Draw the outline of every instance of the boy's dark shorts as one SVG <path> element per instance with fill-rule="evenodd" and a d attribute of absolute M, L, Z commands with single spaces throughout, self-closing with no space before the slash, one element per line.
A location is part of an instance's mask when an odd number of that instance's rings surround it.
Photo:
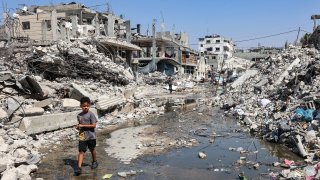
<path fill-rule="evenodd" d="M 95 148 L 96 146 L 96 139 L 92 139 L 94 140 L 79 141 L 79 145 L 78 146 L 79 152 L 86 152 L 88 147 L 90 150 L 91 150 Z"/>

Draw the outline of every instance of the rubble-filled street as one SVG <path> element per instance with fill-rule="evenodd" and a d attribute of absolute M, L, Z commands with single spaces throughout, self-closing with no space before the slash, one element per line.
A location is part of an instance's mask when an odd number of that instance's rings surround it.
<path fill-rule="evenodd" d="M 75 2 L 55 4 L 48 5 L 23 5 L 17 9 L 9 8 L 3 3 L 3 17 L 0 22 L 0 180 L 81 179 L 281 179 L 300 179 L 311 180 L 320 179 L 320 44 L 320 26 L 316 26 L 320 15 L 310 15 L 313 22 L 313 32 L 309 33 L 302 26 L 295 30 L 241 40 L 235 40 L 216 34 L 202 33 L 196 44 L 192 43 L 195 35 L 191 37 L 184 31 L 175 29 L 175 24 L 170 31 L 166 31 L 164 17 L 161 10 L 162 20 L 152 19 L 152 24 L 134 24 L 122 14 L 118 16 L 111 9 L 111 4 L 88 6 Z M 260 46 L 249 48 L 240 48 L 242 43 L 296 33 L 294 40 L 275 39 L 277 46 Z M 107 6 L 102 11 L 99 6 Z M 82 154 L 85 158 L 82 164 Z"/>

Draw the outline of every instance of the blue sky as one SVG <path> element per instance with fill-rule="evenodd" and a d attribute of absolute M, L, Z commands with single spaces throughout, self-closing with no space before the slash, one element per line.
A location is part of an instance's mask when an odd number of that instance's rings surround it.
<path fill-rule="evenodd" d="M 190 39 L 190 44 L 197 44 L 199 37 L 212 34 L 219 34 L 223 36 L 232 38 L 235 41 L 244 40 L 298 29 L 299 26 L 304 30 L 312 32 L 313 23 L 310 19 L 311 14 L 320 14 L 320 0 L 81 0 L 77 1 L 93 8 L 100 11 L 105 11 L 107 8 L 106 3 L 109 3 L 112 11 L 117 15 L 123 14 L 126 19 L 130 19 L 132 26 L 138 23 L 142 25 L 142 32 L 145 33 L 149 23 L 151 28 L 152 19 L 157 18 L 157 30 L 160 31 L 160 23 L 163 16 L 165 24 L 165 29 L 171 31 L 174 24 L 176 32 L 188 32 Z M 237 47 L 244 48 L 256 46 L 259 44 L 266 46 L 283 46 L 286 40 L 293 42 L 296 38 L 297 32 L 260 40 L 237 43 Z M 4 5 L 11 9 L 11 12 L 21 4 L 33 5 L 56 4 L 61 2 L 68 3 L 72 1 L 54 0 L 2 0 L 1 12 Z"/>

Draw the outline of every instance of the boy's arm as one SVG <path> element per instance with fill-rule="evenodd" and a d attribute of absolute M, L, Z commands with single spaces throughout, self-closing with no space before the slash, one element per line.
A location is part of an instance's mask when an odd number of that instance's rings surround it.
<path fill-rule="evenodd" d="M 97 119 L 95 115 L 93 114 L 92 113 L 90 119 L 91 117 L 91 124 L 81 124 L 77 125 L 80 127 L 87 128 L 96 128 Z"/>
<path fill-rule="evenodd" d="M 78 127 L 80 128 L 84 127 L 82 128 L 96 128 L 96 123 L 92 124 L 78 124 Z"/>

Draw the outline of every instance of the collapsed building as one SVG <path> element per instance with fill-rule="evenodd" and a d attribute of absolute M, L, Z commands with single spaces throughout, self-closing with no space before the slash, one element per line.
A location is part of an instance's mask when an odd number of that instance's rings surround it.
<path fill-rule="evenodd" d="M 125 61 L 130 64 L 132 51 L 138 51 L 142 49 L 130 43 L 131 37 L 131 28 L 129 20 L 125 21 L 122 17 L 118 17 L 111 13 L 104 13 L 92 10 L 81 4 L 71 3 L 52 6 L 38 6 L 24 7 L 16 12 L 11 19 L 7 13 L 3 14 L 5 21 L 4 26 L 8 41 L 9 40 L 16 40 L 24 42 L 30 41 L 43 46 L 59 40 L 70 42 L 81 39 L 95 38 L 95 40 L 101 52 L 105 53 L 110 58 L 115 61 Z"/>
<path fill-rule="evenodd" d="M 154 33 L 150 36 L 140 34 L 140 24 L 135 28 L 131 28 L 130 20 L 126 20 L 111 13 L 95 11 L 81 4 L 73 3 L 50 6 L 38 6 L 24 7 L 16 11 L 11 18 L 8 13 L 3 13 L 4 24 L 2 30 L 7 34 L 6 40 L 15 40 L 20 42 L 31 42 L 40 46 L 50 45 L 59 40 L 70 42 L 88 39 L 92 39 L 99 52 L 103 53 L 114 62 L 125 63 L 125 66 L 130 67 L 137 71 L 144 73 L 158 71 L 168 75 L 172 75 L 178 72 L 190 74 L 204 74 L 204 72 L 197 72 L 197 67 L 198 53 L 188 47 L 188 37 L 186 33 L 172 34 L 167 32 L 155 33 L 155 22 L 153 25 Z M 153 67 L 142 68 L 148 64 Z M 136 32 L 131 31 L 136 28 Z"/>
<path fill-rule="evenodd" d="M 146 35 L 141 35 L 131 41 L 143 49 L 141 53 L 136 55 L 134 60 L 140 63 L 138 68 L 140 72 L 151 72 L 155 70 L 162 72 L 168 75 L 173 75 L 177 73 L 177 72 L 189 74 L 196 74 L 197 58 L 198 53 L 193 50 L 189 47 L 188 37 L 186 33 L 175 34 L 169 31 L 164 32 L 163 30 L 160 32 L 155 32 L 155 23 L 153 23 L 152 36 Z"/>
<path fill-rule="evenodd" d="M 319 160 L 319 86 L 319 67 L 316 49 L 298 47 L 290 45 L 288 48 L 263 60 L 257 61 L 243 75 L 227 86 L 226 91 L 220 96 L 216 97 L 216 104 L 222 107 L 227 115 L 234 115 L 243 125 L 247 126 L 249 131 L 267 141 L 286 145 L 290 150 L 298 154 L 305 159 L 303 163 L 305 170 L 308 168 L 315 170 Z M 292 163 L 289 170 L 283 170 L 275 175 L 278 177 L 287 178 L 305 178 L 318 179 L 320 174 L 316 172 L 310 174 L 294 168 Z M 286 167 L 284 164 L 280 167 Z"/>

